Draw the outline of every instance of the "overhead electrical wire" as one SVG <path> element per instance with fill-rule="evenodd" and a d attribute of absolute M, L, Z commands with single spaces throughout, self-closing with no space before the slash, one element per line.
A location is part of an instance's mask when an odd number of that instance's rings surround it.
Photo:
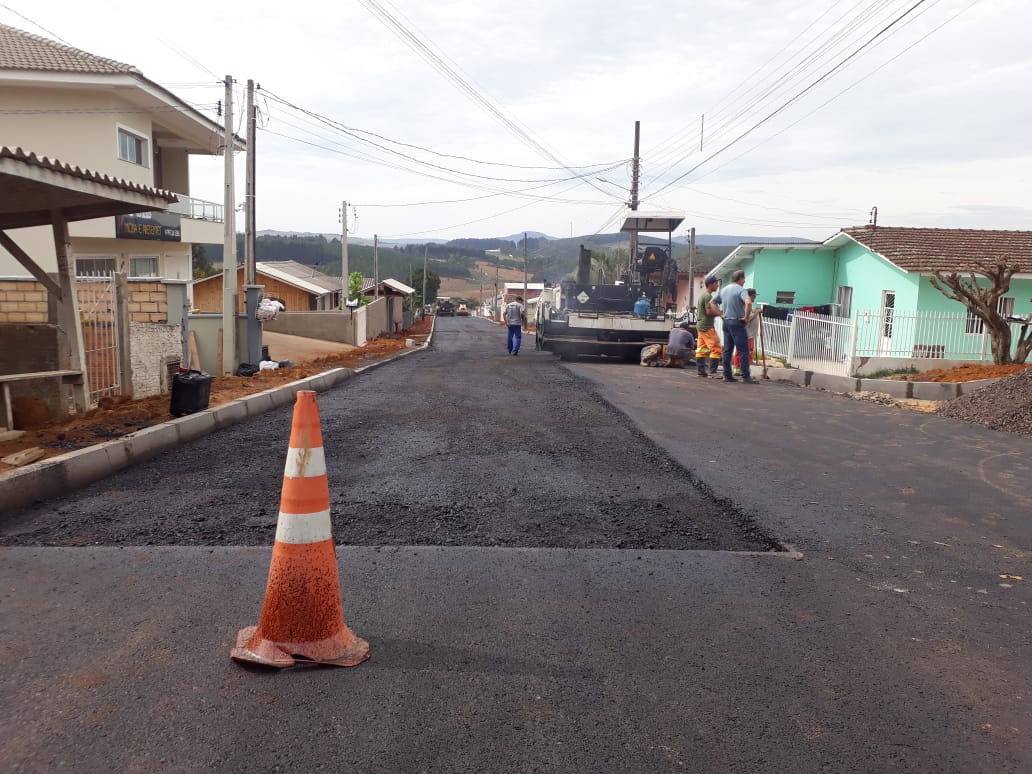
<path fill-rule="evenodd" d="M 928 0 L 916 0 L 909 8 L 883 27 L 864 43 L 841 60 L 834 66 L 786 101 L 730 141 L 684 172 L 652 193 L 656 195 L 669 188 L 730 148 L 797 102 L 822 83 L 826 81 L 924 3 Z"/>
<path fill-rule="evenodd" d="M 541 155 L 571 172 L 575 171 L 551 150 L 531 135 L 530 131 L 509 111 L 502 112 L 504 108 L 498 107 L 479 90 L 463 77 L 426 43 L 382 6 L 377 0 L 358 0 L 363 6 L 401 40 L 455 86 L 461 92 L 486 111 L 524 143 Z M 592 182 L 589 175 L 581 175 L 581 181 L 606 195 L 610 195 Z"/>

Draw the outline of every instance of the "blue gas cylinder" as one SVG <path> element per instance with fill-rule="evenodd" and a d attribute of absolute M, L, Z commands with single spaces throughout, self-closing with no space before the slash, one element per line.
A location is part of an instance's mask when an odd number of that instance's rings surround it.
<path fill-rule="evenodd" d="M 651 306 L 649 300 L 643 297 L 635 301 L 633 308 L 633 314 L 642 317 L 647 317 L 651 310 Z"/>

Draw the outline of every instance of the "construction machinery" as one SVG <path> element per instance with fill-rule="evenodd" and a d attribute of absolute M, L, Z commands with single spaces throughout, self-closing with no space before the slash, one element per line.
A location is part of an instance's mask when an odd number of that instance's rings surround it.
<path fill-rule="evenodd" d="M 537 305 L 536 326 L 536 348 L 558 354 L 562 359 L 572 359 L 580 355 L 602 355 L 630 362 L 638 361 L 643 346 L 654 343 L 666 344 L 670 329 L 680 322 L 675 316 L 677 293 L 677 265 L 673 257 L 672 235 L 685 219 L 679 213 L 641 212 L 632 209 L 626 213 L 621 230 L 630 234 L 630 264 L 609 284 L 591 281 L 591 252 L 581 245 L 576 280 L 567 280 L 543 291 Z M 657 236 L 640 238 L 640 234 L 664 234 L 665 241 Z"/>

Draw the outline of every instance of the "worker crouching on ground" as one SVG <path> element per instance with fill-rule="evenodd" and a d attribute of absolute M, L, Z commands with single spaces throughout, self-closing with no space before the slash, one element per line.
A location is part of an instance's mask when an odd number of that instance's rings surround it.
<path fill-rule="evenodd" d="M 689 322 L 685 321 L 670 331 L 666 350 L 667 360 L 667 366 L 673 368 L 682 368 L 691 361 L 691 355 L 696 346 L 695 339 L 691 333 Z"/>

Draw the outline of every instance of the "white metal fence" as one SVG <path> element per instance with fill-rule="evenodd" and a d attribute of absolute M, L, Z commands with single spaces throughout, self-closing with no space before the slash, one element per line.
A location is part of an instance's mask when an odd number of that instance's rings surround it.
<path fill-rule="evenodd" d="M 756 341 L 757 350 L 763 349 L 768 356 L 782 359 L 794 366 L 839 375 L 855 374 L 861 358 L 897 359 L 896 367 L 902 368 L 916 360 L 931 359 L 980 361 L 992 360 L 990 337 L 981 322 L 965 313 L 950 313 L 906 311 L 886 309 L 858 311 L 853 319 L 795 311 L 785 320 L 763 317 L 763 342 Z"/>
<path fill-rule="evenodd" d="M 90 391 L 90 402 L 96 404 L 100 397 L 118 395 L 122 393 L 121 376 L 119 362 L 121 341 L 118 332 L 117 296 L 114 275 L 102 276 L 76 276 L 76 287 L 85 359 L 84 367 L 87 371 Z"/>

